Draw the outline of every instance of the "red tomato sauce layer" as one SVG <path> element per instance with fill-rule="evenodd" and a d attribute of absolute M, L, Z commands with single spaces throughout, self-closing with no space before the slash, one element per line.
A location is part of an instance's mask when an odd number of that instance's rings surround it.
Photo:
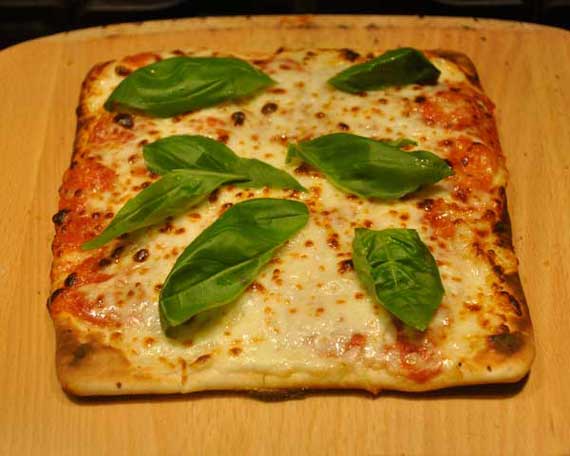
<path fill-rule="evenodd" d="M 85 200 L 89 194 L 108 191 L 112 189 L 117 176 L 114 171 L 95 161 L 87 159 L 76 162 L 65 172 L 60 192 L 59 210 L 64 213 L 61 222 L 56 225 L 56 234 L 52 248 L 54 255 L 61 256 L 65 251 L 76 250 L 83 243 L 100 233 L 105 223 L 102 213 L 87 214 L 85 208 Z"/>
<path fill-rule="evenodd" d="M 76 209 L 78 205 L 83 206 L 83 201 L 88 193 L 111 190 L 117 177 L 115 172 L 102 164 L 90 159 L 86 159 L 74 163 L 65 173 L 63 179 L 63 183 L 59 192 L 60 196 L 59 209 L 67 209 L 71 210 Z"/>
<path fill-rule="evenodd" d="M 58 295 L 51 305 L 50 310 L 51 314 L 55 315 L 63 312 L 67 312 L 77 317 L 81 320 L 86 321 L 99 326 L 110 327 L 119 327 L 120 323 L 117 316 L 107 311 L 104 311 L 104 304 L 97 301 L 93 302 L 87 299 L 84 293 L 75 289 L 67 289 Z"/>
<path fill-rule="evenodd" d="M 419 202 L 418 207 L 424 210 L 424 214 L 422 218 L 423 222 L 430 226 L 435 236 L 447 238 L 452 238 L 455 233 L 455 225 L 458 219 L 459 212 L 461 211 L 457 204 L 447 202 L 441 198 L 435 199 L 427 199 Z"/>
<path fill-rule="evenodd" d="M 493 116 L 494 104 L 482 93 L 465 84 L 457 84 L 447 89 L 439 91 L 433 96 L 423 97 L 422 101 L 416 105 L 416 109 L 421 115 L 425 123 L 429 126 L 437 126 L 451 130 L 461 131 L 470 130 L 490 147 L 494 148 L 498 147 L 498 137 Z"/>
<path fill-rule="evenodd" d="M 499 168 L 499 164 L 500 156 L 497 150 L 494 150 L 482 143 L 463 136 L 456 139 L 447 139 L 439 142 L 439 146 L 448 153 L 448 159 L 451 163 L 453 167 L 455 175 L 450 178 L 454 185 L 453 196 L 457 199 L 466 202 L 473 190 L 481 190 L 488 193 L 492 188 L 494 176 Z"/>
<path fill-rule="evenodd" d="M 89 143 L 95 146 L 107 143 L 112 143 L 115 145 L 119 145 L 127 142 L 135 138 L 135 134 L 128 129 L 114 122 L 112 114 L 102 114 L 93 126 L 89 135 Z"/>
<path fill-rule="evenodd" d="M 91 216 L 79 215 L 71 211 L 66 217 L 66 221 L 58 229 L 53 243 L 52 250 L 56 256 L 60 256 L 65 252 L 76 250 L 85 242 L 93 238 L 101 232 L 103 228 L 100 219 L 95 219 Z"/>
<path fill-rule="evenodd" d="M 430 341 L 421 333 L 417 333 L 418 337 L 411 336 L 405 333 L 401 327 L 398 329 L 397 340 L 395 344 L 387 348 L 398 355 L 400 367 L 408 378 L 418 383 L 425 383 L 439 374 L 442 369 L 442 364 L 440 356 L 434 349 Z"/>

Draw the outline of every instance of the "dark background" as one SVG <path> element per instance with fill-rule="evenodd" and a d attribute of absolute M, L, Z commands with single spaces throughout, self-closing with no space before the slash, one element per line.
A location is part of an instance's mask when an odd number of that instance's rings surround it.
<path fill-rule="evenodd" d="M 333 14 L 398 14 L 487 17 L 525 21 L 570 28 L 570 0 L 358 0 L 235 0 L 231 1 L 201 0 L 0 0 L 0 48 L 33 38 L 49 34 L 91 26 L 124 22 L 183 17 L 227 15 L 272 14 L 303 14 L 310 13 Z"/>

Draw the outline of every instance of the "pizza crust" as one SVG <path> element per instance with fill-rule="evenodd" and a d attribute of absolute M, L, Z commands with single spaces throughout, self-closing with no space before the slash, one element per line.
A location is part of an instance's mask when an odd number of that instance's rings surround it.
<path fill-rule="evenodd" d="M 456 65 L 464 74 L 469 81 L 475 86 L 482 89 L 478 73 L 475 65 L 471 59 L 466 54 L 454 51 L 439 49 L 427 51 L 431 54 L 442 58 Z"/>
<path fill-rule="evenodd" d="M 58 377 L 65 391 L 78 396 L 105 395 L 182 393 L 211 390 L 241 390 L 282 392 L 296 390 L 339 389 L 363 389 L 375 394 L 384 389 L 417 392 L 463 385 L 517 382 L 527 374 L 534 357 L 533 335 L 529 312 L 518 273 L 512 242 L 511 226 L 507 206 L 506 195 L 503 188 L 500 198 L 503 211 L 495 233 L 500 242 L 495 248 L 498 254 L 491 258 L 483 251 L 482 255 L 490 264 L 516 312 L 509 320 L 509 336 L 488 338 L 487 344 L 472 359 L 468 359 L 424 382 L 418 382 L 383 368 L 371 368 L 363 365 L 337 364 L 318 372 L 300 371 L 284 374 L 267 371 L 219 372 L 211 366 L 218 354 L 199 356 L 192 361 L 181 359 L 165 359 L 162 363 L 151 362 L 144 364 L 130 353 L 129 346 L 113 340 L 113 333 L 111 329 L 94 326 L 68 312 L 52 312 L 57 340 L 56 362 Z M 93 108 L 93 99 L 101 95 L 99 78 L 115 64 L 108 62 L 94 66 L 83 83 L 80 101 L 77 111 L 78 120 L 72 163 L 77 155 L 88 148 L 97 115 Z M 466 55 L 452 51 L 434 50 L 426 53 L 446 60 L 457 67 L 474 87 L 481 87 L 475 66 Z M 61 281 L 61 274 L 53 263 L 52 280 L 56 291 Z"/>
<path fill-rule="evenodd" d="M 534 357 L 532 335 L 523 335 L 520 346 L 515 353 L 505 353 L 494 350 L 487 351 L 479 357 L 480 364 L 472 370 L 468 367 L 459 369 L 437 377 L 428 383 L 416 383 L 401 377 L 394 377 L 384 371 L 356 370 L 349 372 L 336 369 L 316 375 L 300 372 L 286 376 L 272 375 L 268 373 L 235 373 L 220 375 L 213 371 L 203 369 L 205 363 L 199 361 L 194 365 L 180 364 L 174 369 L 157 370 L 155 366 L 148 368 L 133 365 L 122 351 L 105 343 L 101 334 L 91 334 L 83 332 L 74 325 L 71 317 L 63 317 L 55 321 L 57 341 L 56 360 L 58 378 L 65 392 L 79 396 L 188 393 L 192 392 L 226 390 L 242 391 L 275 392 L 285 396 L 294 390 L 359 389 L 376 395 L 383 390 L 396 390 L 408 392 L 419 392 L 460 386 L 517 382 L 526 375 Z M 485 364 L 493 366 L 491 370 L 484 368 Z"/>

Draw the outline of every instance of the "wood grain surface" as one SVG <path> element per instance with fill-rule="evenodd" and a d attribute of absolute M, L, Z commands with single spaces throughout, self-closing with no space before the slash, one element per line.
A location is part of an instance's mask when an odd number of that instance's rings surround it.
<path fill-rule="evenodd" d="M 113 26 L 57 35 L 17 45 L 0 53 L 0 201 L 0 392 L 0 454 L 114 455 L 227 454 L 368 454 L 372 455 L 517 454 L 541 455 L 570 454 L 570 352 L 568 345 L 570 293 L 570 122 L 570 33 L 560 30 L 521 23 L 462 19 L 362 16 L 193 19 Z M 520 384 L 498 387 L 472 387 L 420 395 L 385 393 L 376 398 L 365 394 L 336 392 L 312 394 L 286 401 L 268 402 L 247 395 L 216 393 L 169 397 L 78 401 L 62 393 L 54 370 L 54 335 L 45 305 L 49 289 L 50 244 L 54 232 L 50 219 L 56 208 L 58 186 L 71 154 L 80 84 L 88 69 L 96 63 L 145 50 L 188 49 L 206 47 L 227 51 L 271 51 L 278 47 L 348 47 L 380 50 L 401 45 L 459 50 L 471 56 L 478 68 L 486 91 L 497 104 L 499 130 L 511 177 L 508 193 L 521 274 L 535 328 L 537 356 L 530 376 Z"/>

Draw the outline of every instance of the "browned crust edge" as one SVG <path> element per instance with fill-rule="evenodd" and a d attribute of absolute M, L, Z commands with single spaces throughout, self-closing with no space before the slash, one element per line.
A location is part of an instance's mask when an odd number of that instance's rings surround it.
<path fill-rule="evenodd" d="M 515 253 L 512 234 L 512 225 L 510 215 L 508 209 L 508 199 L 505 191 L 503 191 L 503 210 L 498 224 L 495 225 L 494 230 L 501 242 L 511 251 Z M 506 274 L 506 281 L 511 291 L 522 306 L 524 311 L 523 314 L 528 319 L 528 323 L 530 323 L 530 314 L 527 301 L 524 293 L 517 266 L 517 273 Z"/>
<path fill-rule="evenodd" d="M 495 270 L 508 294 L 508 298 L 516 313 L 512 320 L 514 331 L 489 338 L 489 345 L 496 352 L 509 357 L 521 359 L 521 362 L 527 365 L 529 371 L 535 355 L 534 340 L 534 335 L 528 303 L 524 291 L 518 268 L 518 259 L 515 253 L 512 234 L 512 225 L 508 207 L 508 201 L 506 190 L 501 188 L 502 211 L 498 222 L 494 225 L 493 230 L 501 247 L 512 253 L 515 259 L 515 270 L 510 272 L 503 272 L 500 263 L 496 265 Z"/>
<path fill-rule="evenodd" d="M 63 389 L 71 394 L 81 396 L 139 394 L 163 394 L 209 390 L 243 390 L 269 392 L 286 395 L 288 391 L 331 389 L 359 389 L 377 394 L 381 388 L 351 380 L 344 382 L 318 382 L 313 378 L 307 377 L 304 382 L 298 380 L 288 385 L 281 385 L 278 380 L 272 385 L 255 376 L 242 383 L 220 382 L 206 382 L 194 389 L 184 388 L 179 375 L 169 372 L 157 376 L 157 372 L 132 364 L 121 350 L 105 342 L 102 335 L 79 327 L 73 321 L 73 316 L 64 315 L 52 315 L 56 333 L 56 370 Z M 518 272 L 506 275 L 509 290 L 520 304 L 523 311 L 520 320 L 520 328 L 525 330 L 521 345 L 506 358 L 499 352 L 503 365 L 491 375 L 474 375 L 468 379 L 448 378 L 422 384 L 407 383 L 401 379 L 394 379 L 392 385 L 384 385 L 385 389 L 415 392 L 429 391 L 456 386 L 475 385 L 489 383 L 510 383 L 519 381 L 529 372 L 534 356 L 534 345 L 529 310 Z M 77 124 L 71 162 L 87 142 L 90 122 L 94 119 L 87 106 L 87 96 L 97 78 L 113 60 L 93 66 L 83 81 L 77 111 Z M 425 52 L 450 61 L 462 71 L 473 85 L 482 90 L 480 80 L 475 66 L 469 57 L 462 53 L 439 49 Z M 506 193 L 502 193 L 503 206 L 498 235 L 507 249 L 514 253 L 511 221 L 508 211 Z"/>
<path fill-rule="evenodd" d="M 365 368 L 360 368 L 348 373 L 341 367 L 318 374 L 307 372 L 299 372 L 287 377 L 276 374 L 257 372 L 232 372 L 221 375 L 199 365 L 195 367 L 185 364 L 178 369 L 157 369 L 157 364 L 143 365 L 133 364 L 121 349 L 111 346 L 105 335 L 80 328 L 69 316 L 59 315 L 55 321 L 57 341 L 56 360 L 57 374 L 63 389 L 70 394 L 77 396 L 102 396 L 187 393 L 203 391 L 224 391 L 276 392 L 280 394 L 299 391 L 332 389 L 337 390 L 364 390 L 376 395 L 384 389 L 407 392 L 422 392 L 460 386 L 488 384 L 511 383 L 521 380 L 527 373 L 523 363 L 510 359 L 491 372 L 487 372 L 484 368 L 466 373 L 457 370 L 444 376 L 437 377 L 426 383 L 417 383 L 403 377 L 391 375 L 383 371 L 371 371 Z"/>
<path fill-rule="evenodd" d="M 516 272 L 503 274 L 502 278 L 509 289 L 509 293 L 514 297 L 519 306 L 521 314 L 517 322 L 517 329 L 524 331 L 525 335 L 528 335 L 525 345 L 531 345 L 532 353 L 531 359 L 529 363 L 529 369 L 534 356 L 532 328 L 529 309 L 518 270 L 518 263 L 517 265 Z M 472 84 L 482 91 L 483 90 L 476 66 L 469 56 L 461 52 L 443 49 L 435 49 L 426 51 L 430 55 L 434 55 L 447 60 L 456 65 L 465 75 Z M 494 231 L 502 247 L 513 253 L 516 258 L 512 235 L 512 225 L 508 207 L 508 201 L 505 188 L 501 188 L 500 197 L 500 203 L 502 209 L 499 220 L 494 227 Z M 499 153 L 504 159 L 502 149 L 499 144 Z M 497 145 L 499 141 L 497 137 Z"/>
<path fill-rule="evenodd" d="M 427 51 L 431 54 L 445 59 L 455 64 L 465 75 L 470 82 L 478 88 L 482 90 L 482 86 L 480 80 L 476 67 L 472 60 L 466 54 L 459 52 L 441 49 Z"/>
<path fill-rule="evenodd" d="M 511 252 L 515 259 L 515 267 L 513 272 L 504 273 L 503 264 L 494 264 L 495 273 L 507 290 L 508 298 L 513 304 L 517 311 L 517 316 L 513 318 L 514 331 L 509 333 L 490 336 L 488 341 L 489 353 L 482 353 L 482 358 L 492 361 L 498 359 L 503 362 L 519 360 L 522 366 L 526 366 L 526 372 L 529 372 L 535 355 L 534 338 L 529 308 L 524 292 L 518 269 L 518 260 L 515 253 L 512 235 L 512 225 L 508 207 L 506 188 L 500 188 L 500 198 L 501 214 L 493 230 L 498 239 L 499 247 Z M 443 49 L 425 51 L 430 55 L 434 55 L 447 60 L 455 65 L 461 70 L 472 85 L 482 91 L 484 91 L 475 65 L 469 56 L 461 52 Z M 498 153 L 504 161 L 502 148 L 497 137 Z"/>
<path fill-rule="evenodd" d="M 89 124 L 92 119 L 92 115 L 88 110 L 87 100 L 88 94 L 91 90 L 96 80 L 105 69 L 108 66 L 115 61 L 111 60 L 94 65 L 89 71 L 86 77 L 82 83 L 81 88 L 78 105 L 76 109 L 77 124 L 74 143 L 73 145 L 72 160 L 74 159 L 87 141 L 89 128 L 88 129 Z"/>

